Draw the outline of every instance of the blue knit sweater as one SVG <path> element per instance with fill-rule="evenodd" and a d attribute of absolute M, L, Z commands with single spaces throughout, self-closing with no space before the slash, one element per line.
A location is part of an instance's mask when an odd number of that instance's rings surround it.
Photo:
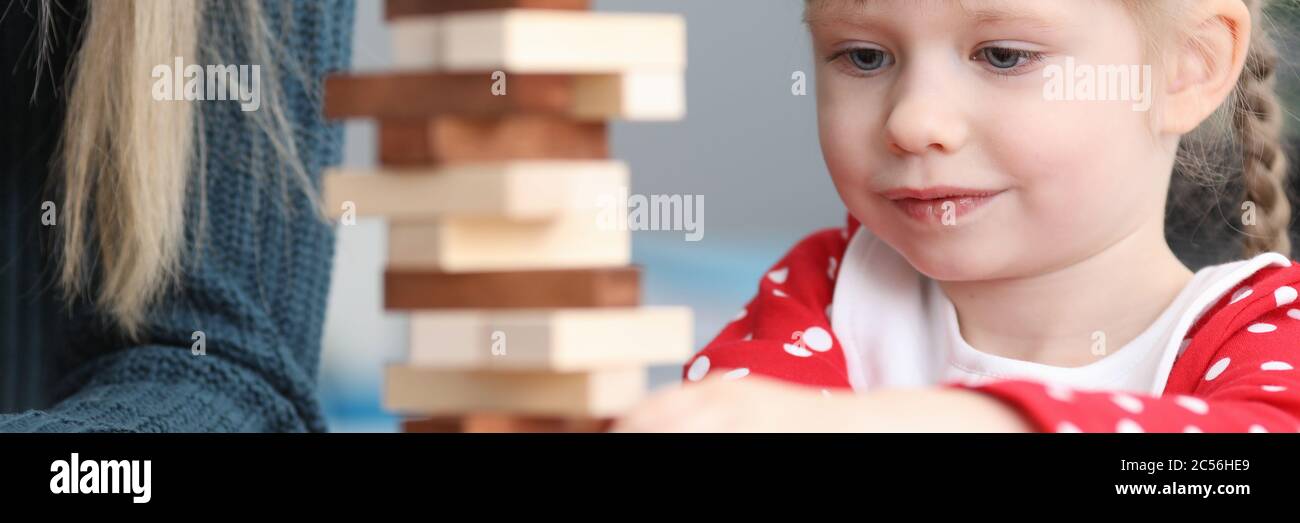
<path fill-rule="evenodd" d="M 40 203 L 47 199 L 48 161 L 63 104 L 53 87 L 72 47 L 55 48 L 55 82 L 51 82 L 48 69 L 32 96 L 35 77 L 31 50 L 20 44 L 30 37 L 34 18 L 15 8 L 0 28 L 0 90 L 5 118 L 0 178 L 0 413 L 0 431 L 321 431 L 326 429 L 315 394 L 322 330 L 333 250 L 333 227 L 315 217 L 311 201 L 282 177 L 254 178 L 250 164 L 276 165 L 268 137 L 246 130 L 237 102 L 199 102 L 206 148 L 206 228 L 198 235 L 199 185 L 192 183 L 190 244 L 185 252 L 185 270 L 179 290 L 167 296 L 149 315 L 141 341 L 127 342 L 115 335 L 103 317 L 83 303 L 64 306 L 49 278 L 57 262 L 47 254 L 55 230 L 40 224 Z M 266 24 L 301 74 L 281 74 L 277 80 L 301 158 L 317 187 L 322 168 L 341 159 L 342 129 L 322 120 L 318 79 L 328 72 L 349 67 L 354 5 L 351 0 L 264 0 Z M 203 41 L 241 38 L 232 11 L 239 2 L 211 1 L 203 28 Z M 59 15 L 62 28 L 74 34 L 81 9 L 70 9 L 72 16 Z M 205 334 L 206 355 L 191 354 L 194 332 Z M 239 52 L 221 63 L 250 64 Z"/>

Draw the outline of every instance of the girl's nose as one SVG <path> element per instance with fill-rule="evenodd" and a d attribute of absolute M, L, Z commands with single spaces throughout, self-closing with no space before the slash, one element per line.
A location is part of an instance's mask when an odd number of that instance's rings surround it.
<path fill-rule="evenodd" d="M 969 133 L 967 122 L 954 105 L 955 100 L 942 89 L 906 88 L 890 112 L 885 128 L 887 144 L 891 152 L 897 155 L 919 155 L 927 152 L 954 153 L 964 145 Z"/>

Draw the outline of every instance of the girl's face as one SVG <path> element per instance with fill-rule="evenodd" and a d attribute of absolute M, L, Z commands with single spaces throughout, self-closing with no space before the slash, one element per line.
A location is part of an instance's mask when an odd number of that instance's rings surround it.
<path fill-rule="evenodd" d="M 1121 95 L 1103 82 L 1092 82 L 1109 100 L 1088 100 L 1086 90 L 1045 92 L 1051 70 L 1080 89 L 1089 79 L 1081 70 L 1144 72 L 1144 44 L 1133 16 L 1118 0 L 823 0 L 810 6 L 809 21 L 816 55 L 820 138 L 825 160 L 841 198 L 860 221 L 928 276 L 947 282 L 1030 276 L 1061 268 L 1095 255 L 1140 231 L 1160 231 L 1176 139 L 1152 134 L 1161 115 L 1146 111 L 1134 93 L 1145 93 L 1147 106 L 1158 113 L 1158 68 L 1130 80 L 1141 84 Z"/>

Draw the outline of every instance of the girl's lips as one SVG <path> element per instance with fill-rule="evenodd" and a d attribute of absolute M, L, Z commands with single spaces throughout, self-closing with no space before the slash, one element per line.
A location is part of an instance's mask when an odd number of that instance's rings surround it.
<path fill-rule="evenodd" d="M 978 209 L 1004 192 L 1004 190 L 984 190 L 942 187 L 916 190 L 906 188 L 881 193 L 908 216 L 922 223 L 951 226 L 960 224 L 962 217 Z"/>

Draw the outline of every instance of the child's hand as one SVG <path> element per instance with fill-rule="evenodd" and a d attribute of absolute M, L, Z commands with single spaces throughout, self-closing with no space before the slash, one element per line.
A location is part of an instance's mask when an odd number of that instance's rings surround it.
<path fill-rule="evenodd" d="M 829 395 L 816 388 L 803 387 L 755 375 L 739 380 L 727 380 L 718 373 L 697 383 L 690 383 L 652 396 L 615 424 L 613 431 L 648 432 L 781 432 L 804 431 L 869 431 L 865 413 L 860 410 L 860 398 L 847 391 Z M 844 415 L 858 410 L 857 419 Z"/>
<path fill-rule="evenodd" d="M 857 395 L 847 390 L 825 393 L 821 389 L 799 386 L 754 375 L 733 382 L 716 375 L 703 381 L 656 394 L 615 423 L 614 431 L 637 432 L 920 432 L 941 431 L 1022 432 L 1030 429 L 1016 412 L 996 401 L 974 392 L 949 389 L 893 389 Z"/>

